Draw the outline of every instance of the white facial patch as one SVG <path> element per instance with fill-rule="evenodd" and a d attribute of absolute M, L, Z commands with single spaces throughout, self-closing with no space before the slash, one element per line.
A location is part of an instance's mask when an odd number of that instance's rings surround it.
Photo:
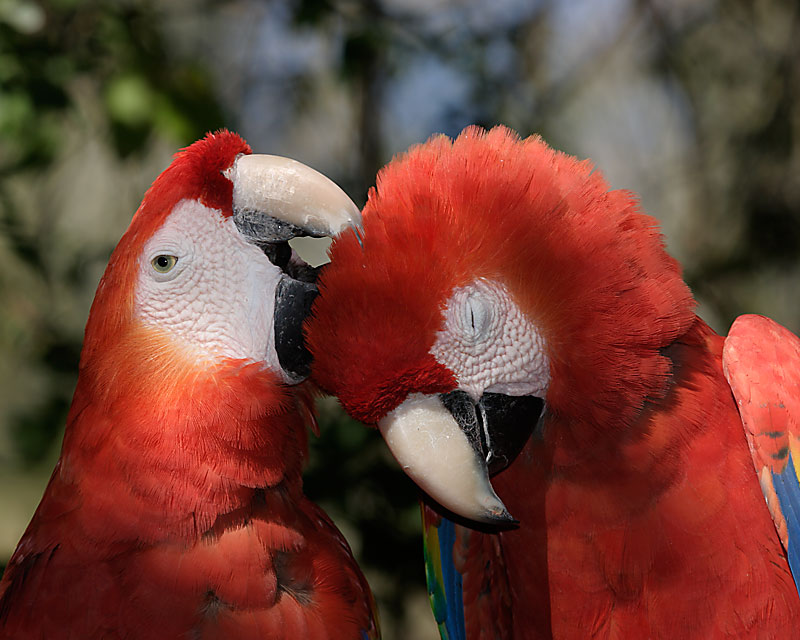
<path fill-rule="evenodd" d="M 238 231 L 232 219 L 225 217 L 217 210 L 206 207 L 195 200 L 183 200 L 176 205 L 164 224 L 148 241 L 140 258 L 138 284 L 136 291 L 136 312 L 144 323 L 162 329 L 197 352 L 198 356 L 214 359 L 231 358 L 264 362 L 277 373 L 281 371 L 274 345 L 273 317 L 275 291 L 282 273 L 259 248 L 247 242 Z M 164 271 L 173 261 L 163 256 L 177 258 L 172 267 Z"/>
<path fill-rule="evenodd" d="M 476 401 L 486 392 L 516 396 L 529 395 L 544 397 L 549 383 L 549 361 L 546 353 L 544 340 L 537 328 L 521 311 L 504 286 L 495 282 L 477 280 L 469 285 L 455 289 L 444 310 L 445 326 L 439 331 L 430 352 L 438 362 L 450 369 L 456 377 L 459 388 L 468 393 Z"/>

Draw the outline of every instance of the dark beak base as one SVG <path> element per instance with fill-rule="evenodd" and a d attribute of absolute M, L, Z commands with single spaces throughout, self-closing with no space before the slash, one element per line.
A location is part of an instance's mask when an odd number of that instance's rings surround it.
<path fill-rule="evenodd" d="M 533 396 L 512 396 L 496 393 L 484 393 L 476 405 L 466 391 L 456 390 L 441 396 L 443 404 L 451 413 L 473 447 L 486 462 L 490 476 L 498 473 L 508 467 L 521 452 L 535 428 L 543 412 L 544 399 Z"/>
<path fill-rule="evenodd" d="M 275 299 L 274 328 L 275 346 L 280 366 L 293 382 L 300 382 L 310 375 L 312 357 L 305 345 L 303 333 L 303 322 L 310 313 L 312 304 L 318 293 L 316 285 L 287 277 L 282 277 L 276 290 Z"/>

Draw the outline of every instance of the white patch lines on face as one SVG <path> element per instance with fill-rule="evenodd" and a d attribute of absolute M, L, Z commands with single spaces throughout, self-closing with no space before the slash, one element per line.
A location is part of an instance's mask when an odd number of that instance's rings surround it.
<path fill-rule="evenodd" d="M 237 230 L 233 220 L 225 217 L 217 210 L 206 207 L 195 200 L 183 200 L 176 205 L 161 228 L 147 241 L 139 261 L 138 285 L 136 289 L 136 312 L 144 323 L 162 329 L 203 356 L 213 359 L 230 358 L 263 361 L 275 371 L 281 371 L 275 350 L 273 321 L 275 291 L 282 272 L 257 247 L 247 242 Z M 177 260 L 171 269 L 164 273 L 159 272 L 152 263 L 155 257 L 162 256 L 175 256 Z"/>
<path fill-rule="evenodd" d="M 464 287 L 455 289 L 444 310 L 445 325 L 438 333 L 430 352 L 438 362 L 450 369 L 456 377 L 459 388 L 468 393 L 476 402 L 484 392 L 501 393 L 514 396 L 529 395 L 544 397 L 549 383 L 549 361 L 546 353 L 544 340 L 537 328 L 521 311 L 505 287 L 498 283 L 479 279 Z"/>

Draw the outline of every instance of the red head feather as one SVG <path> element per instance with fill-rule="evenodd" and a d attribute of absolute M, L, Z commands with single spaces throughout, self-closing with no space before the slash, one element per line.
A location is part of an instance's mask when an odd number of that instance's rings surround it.
<path fill-rule="evenodd" d="M 694 318 L 692 298 L 676 262 L 665 251 L 655 220 L 642 213 L 630 192 L 612 191 L 590 164 L 555 151 L 536 136 L 521 140 L 505 127 L 487 131 L 471 126 L 454 141 L 440 135 L 400 156 L 381 171 L 363 213 L 364 228 L 361 241 L 352 233 L 336 238 L 307 330 L 309 345 L 315 357 L 313 375 L 319 385 L 338 396 L 345 408 L 360 420 L 374 422 L 400 403 L 409 392 L 440 393 L 455 388 L 453 374 L 434 361 L 429 351 L 443 322 L 442 311 L 453 289 L 480 278 L 502 282 L 547 341 L 552 377 L 546 400 L 551 410 L 602 424 L 610 418 L 629 421 L 647 397 L 662 393 L 670 363 L 657 351 L 687 330 Z"/>
<path fill-rule="evenodd" d="M 177 491 L 172 483 L 155 480 L 150 496 L 175 502 L 180 496 L 191 502 L 199 518 L 209 518 L 237 496 L 209 498 L 210 493 L 223 494 L 210 471 L 252 485 L 277 482 L 287 470 L 287 460 L 298 479 L 305 439 L 301 419 L 291 415 L 273 421 L 273 429 L 264 428 L 263 415 L 285 413 L 294 406 L 294 398 L 277 381 L 275 374 L 254 363 L 231 361 L 214 366 L 198 361 L 163 334 L 137 320 L 135 313 L 135 288 L 138 277 L 138 265 L 145 243 L 164 223 L 176 204 L 185 199 L 195 199 L 228 215 L 232 214 L 232 182 L 221 173 L 232 165 L 239 155 L 252 153 L 246 142 L 233 132 L 221 131 L 209 135 L 177 153 L 171 165 L 154 181 L 112 255 L 94 299 L 86 329 L 79 378 L 65 433 L 64 452 L 72 452 L 64 462 L 62 474 L 81 456 L 84 466 L 106 464 L 106 458 L 97 452 L 120 449 L 112 457 L 117 468 L 113 474 L 126 476 L 128 465 L 152 464 L 154 478 L 160 478 L 155 469 L 164 466 L 177 478 L 174 468 L 196 469 L 198 459 L 205 461 L 198 473 L 205 479 L 186 492 Z M 141 526 L 141 516 L 132 506 L 132 525 Z M 208 507 L 208 514 L 193 505 L 201 503 Z M 154 518 L 162 517 L 163 510 L 156 509 Z M 118 492 L 117 499 L 122 502 L 125 492 Z M 229 453 L 235 442 L 236 456 Z M 198 492 L 206 497 L 198 502 Z"/>
<path fill-rule="evenodd" d="M 176 153 L 170 166 L 159 175 L 145 195 L 128 228 L 113 253 L 97 291 L 87 325 L 81 361 L 82 374 L 92 373 L 94 377 L 107 378 L 106 373 L 118 377 L 122 363 L 138 361 L 119 354 L 119 345 L 132 329 L 137 264 L 144 245 L 154 232 L 162 226 L 175 205 L 183 199 L 196 199 L 206 206 L 221 210 L 224 215 L 232 215 L 232 182 L 221 173 L 231 166 L 238 155 L 252 153 L 249 145 L 237 134 L 220 129 Z"/>
<path fill-rule="evenodd" d="M 96 295 L 87 326 L 79 376 L 60 457 L 47 490 L 0 583 L 0 635 L 14 637 L 178 637 L 210 635 L 217 637 L 354 637 L 373 628 L 368 589 L 344 541 L 327 517 L 302 495 L 301 470 L 306 446 L 305 420 L 312 416 L 309 391 L 281 384 L 278 372 L 265 361 L 216 357 L 191 348 L 135 306 L 149 266 L 146 246 L 183 199 L 199 201 L 178 211 L 180 225 L 212 219 L 220 234 L 191 247 L 201 250 L 238 232 L 216 214 L 233 215 L 233 184 L 223 173 L 251 148 L 237 135 L 222 130 L 184 149 L 154 182 L 111 258 Z M 191 284 L 167 291 L 191 298 L 203 284 L 192 279 Z M 223 252 L 211 252 L 208 260 L 193 263 L 211 269 Z M 213 274 L 224 287 L 230 274 L 223 265 Z M 198 315 L 214 313 L 204 307 Z"/>

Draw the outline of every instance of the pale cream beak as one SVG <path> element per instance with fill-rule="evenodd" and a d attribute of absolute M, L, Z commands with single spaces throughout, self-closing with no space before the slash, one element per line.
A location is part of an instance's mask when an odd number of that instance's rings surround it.
<path fill-rule="evenodd" d="M 489 523 L 513 523 L 513 519 L 491 486 L 486 462 L 471 444 L 453 416 L 444 405 L 438 395 L 411 394 L 402 404 L 378 422 L 378 427 L 392 453 L 405 472 L 432 498 L 448 510 L 467 519 Z"/>
<path fill-rule="evenodd" d="M 297 161 L 280 156 L 252 154 L 240 156 L 225 174 L 233 182 L 233 206 L 237 224 L 242 230 L 242 220 L 254 219 L 250 236 L 258 242 L 286 241 L 298 235 L 306 235 L 319 237 L 336 235 L 348 227 L 361 227 L 361 217 L 359 209 L 338 185 L 319 172 Z M 269 224 L 266 228 L 260 225 L 259 218 L 265 216 L 284 224 Z"/>
<path fill-rule="evenodd" d="M 274 345 L 284 380 L 290 384 L 298 384 L 310 374 L 311 355 L 304 344 L 303 324 L 318 293 L 315 283 L 316 267 L 328 261 L 326 240 L 350 227 L 361 226 L 360 210 L 337 184 L 319 172 L 295 160 L 278 156 L 253 154 L 239 156 L 224 174 L 233 184 L 232 202 L 233 220 L 239 233 L 250 242 L 262 248 L 269 260 L 282 274 L 275 291 L 273 318 Z M 299 249 L 288 244 L 300 238 L 324 242 L 324 247 L 316 252 L 313 260 L 306 261 Z"/>

